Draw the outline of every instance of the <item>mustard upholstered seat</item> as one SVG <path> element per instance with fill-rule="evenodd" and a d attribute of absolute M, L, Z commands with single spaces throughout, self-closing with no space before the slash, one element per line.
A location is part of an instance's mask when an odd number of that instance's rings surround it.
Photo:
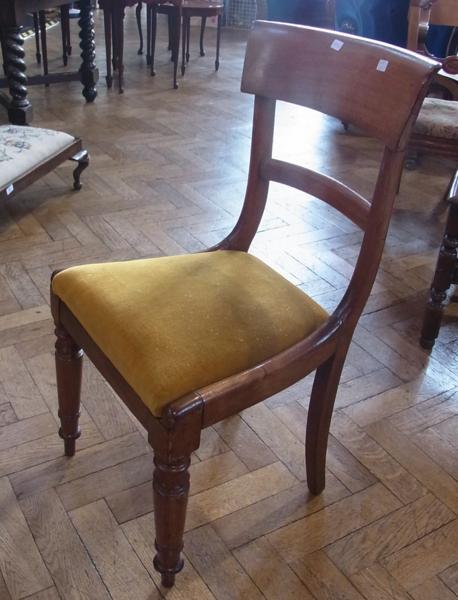
<path fill-rule="evenodd" d="M 234 251 L 219 251 L 208 253 L 106 264 L 96 264 L 70 268 L 56 275 L 53 281 L 53 291 L 67 306 L 155 416 L 160 415 L 164 406 L 185 394 L 245 370 L 288 348 L 312 332 L 326 320 L 328 314 L 304 293 L 252 255 Z"/>

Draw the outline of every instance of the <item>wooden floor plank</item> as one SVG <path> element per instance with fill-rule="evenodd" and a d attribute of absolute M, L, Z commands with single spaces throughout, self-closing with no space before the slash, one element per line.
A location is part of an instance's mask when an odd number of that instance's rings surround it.
<path fill-rule="evenodd" d="M 189 529 L 194 528 L 250 505 L 290 487 L 297 482 L 282 463 L 277 462 L 237 478 L 191 497 L 188 504 L 187 521 L 186 527 Z"/>
<path fill-rule="evenodd" d="M 348 491 L 334 478 L 330 478 L 326 488 L 321 496 L 313 496 L 308 490 L 305 484 L 298 484 L 246 507 L 215 520 L 212 525 L 229 548 L 235 548 L 308 515 L 318 511 L 348 495 Z"/>
<path fill-rule="evenodd" d="M 160 576 L 155 569 L 153 563 L 153 559 L 156 553 L 154 545 L 155 531 L 153 514 L 150 514 L 130 521 L 121 526 L 123 531 L 141 561 L 158 587 L 160 587 Z M 172 600 L 210 600 L 214 598 L 212 594 L 204 581 L 198 574 L 190 561 L 186 558 L 184 568 L 179 577 L 177 577 L 175 586 L 167 592 L 166 596 Z"/>
<path fill-rule="evenodd" d="M 51 587 L 53 582 L 36 546 L 8 479 L 4 477 L 0 479 L 0 569 L 7 587 L 12 599 L 20 599 L 39 591 Z"/>
<path fill-rule="evenodd" d="M 88 551 L 109 592 L 110 597 L 116 600 L 130 600 L 134 598 L 141 600 L 153 600 L 161 597 L 148 573 L 133 550 L 123 532 L 116 522 L 105 502 L 101 500 L 70 512 L 70 516 L 77 531 Z"/>
<path fill-rule="evenodd" d="M 390 555 L 413 543 L 431 532 L 439 529 L 454 519 L 454 514 L 433 496 L 428 494 L 411 504 L 396 511 L 372 524 L 368 525 L 338 541 L 327 548 L 326 552 L 337 566 L 347 575 L 351 575 L 371 566 L 382 558 Z"/>
<path fill-rule="evenodd" d="M 268 535 L 268 539 L 288 561 L 296 560 L 305 555 L 320 549 L 337 540 L 347 535 L 353 531 L 376 520 L 400 507 L 399 501 L 379 483 L 365 490 L 337 502 L 315 514 L 313 514 Z"/>
<path fill-rule="evenodd" d="M 234 554 L 236 558 L 255 583 L 265 597 L 269 600 L 275 600 L 282 597 L 291 599 L 314 600 L 310 592 L 268 541 L 264 538 L 261 538 L 236 550 Z"/>
<path fill-rule="evenodd" d="M 91 447 L 84 450 L 71 459 L 63 457 L 24 470 L 12 475 L 10 479 L 18 497 L 67 482 L 112 465 L 126 459 L 146 453 L 148 447 L 145 441 L 139 433 L 133 433 L 120 438 Z"/>
<path fill-rule="evenodd" d="M 228 598 L 244 600 L 260 600 L 263 596 L 255 584 L 232 555 L 211 527 L 209 525 L 190 531 L 185 536 L 186 552 L 191 562 L 216 598 Z"/>
<path fill-rule="evenodd" d="M 458 520 L 454 520 L 437 531 L 433 532 L 409 546 L 404 548 L 382 560 L 382 563 L 404 588 L 409 589 L 416 587 L 445 568 L 455 563 L 458 559 L 458 546 L 456 542 L 458 534 Z"/>
<path fill-rule="evenodd" d="M 331 431 L 346 448 L 402 501 L 406 503 L 412 502 L 426 493 L 424 487 L 398 462 L 386 451 L 384 444 L 379 444 L 362 429 L 357 426 L 342 413 L 336 413 L 332 421 Z"/>
<path fill-rule="evenodd" d="M 87 598 L 105 600 L 109 600 L 110 596 L 74 528 L 63 506 L 54 490 L 47 490 L 21 500 L 21 507 L 42 556 L 52 576 L 61 597 L 71 599 Z M 61 568 L 62 563 L 66 565 L 65 569 Z"/>
<path fill-rule="evenodd" d="M 330 600 L 336 598 L 340 598 L 343 600 L 361 600 L 362 596 L 347 578 L 342 574 L 322 551 L 318 551 L 310 554 L 301 559 L 293 560 L 291 565 L 294 570 L 311 591 L 317 600 Z"/>
<path fill-rule="evenodd" d="M 393 457 L 419 481 L 426 486 L 443 502 L 458 515 L 458 483 L 422 451 L 421 448 L 408 439 L 385 421 L 380 421 L 365 428 L 374 439 L 390 452 Z"/>
<path fill-rule="evenodd" d="M 410 596 L 416 600 L 455 600 L 457 596 L 447 586 L 442 583 L 440 579 L 434 577 L 425 581 L 424 581 L 418 586 L 410 590 Z"/>

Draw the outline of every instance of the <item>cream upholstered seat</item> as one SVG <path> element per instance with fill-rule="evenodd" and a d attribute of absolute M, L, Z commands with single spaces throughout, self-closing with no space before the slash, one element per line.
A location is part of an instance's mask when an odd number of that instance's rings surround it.
<path fill-rule="evenodd" d="M 447 139 L 458 139 L 458 102 L 428 97 L 425 100 L 413 130 L 414 134 Z"/>
<path fill-rule="evenodd" d="M 252 255 L 233 250 L 198 254 L 73 267 L 59 273 L 53 279 L 53 291 L 70 309 L 98 345 L 155 416 L 159 416 L 164 406 L 188 393 L 252 367 L 288 348 L 318 328 L 329 317 L 324 310 L 299 289 Z"/>
<path fill-rule="evenodd" d="M 0 129 L 0 189 L 15 182 L 37 168 L 42 164 L 49 162 L 54 157 L 75 143 L 76 138 L 66 133 L 52 130 L 33 127 L 10 125 L 2 125 Z"/>

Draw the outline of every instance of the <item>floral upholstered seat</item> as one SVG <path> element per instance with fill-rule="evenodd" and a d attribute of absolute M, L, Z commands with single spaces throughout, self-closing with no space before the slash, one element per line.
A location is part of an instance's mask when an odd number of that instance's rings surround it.
<path fill-rule="evenodd" d="M 32 127 L 9 125 L 1 125 L 0 130 L 0 190 L 13 183 L 52 159 L 75 142 L 75 138 L 67 133 L 46 129 Z"/>
<path fill-rule="evenodd" d="M 81 139 L 60 131 L 31 127 L 11 125 L 1 125 L 0 130 L 0 200 L 11 197 L 15 193 L 19 192 L 60 165 L 68 159 L 78 164 L 73 173 L 73 188 L 78 191 L 82 186 L 80 179 L 81 174 L 89 164 L 89 153 L 83 148 Z"/>
<path fill-rule="evenodd" d="M 458 102 L 433 98 L 426 98 L 424 102 L 415 126 L 413 133 L 418 135 L 451 140 L 458 140 Z"/>

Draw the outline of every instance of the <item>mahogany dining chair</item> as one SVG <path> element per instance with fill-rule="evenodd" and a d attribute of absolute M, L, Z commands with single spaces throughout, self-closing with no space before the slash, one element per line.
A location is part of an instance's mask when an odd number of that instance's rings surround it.
<path fill-rule="evenodd" d="M 253 138 L 246 196 L 239 219 L 227 237 L 204 253 L 72 267 L 52 274 L 51 305 L 56 328 L 56 361 L 60 426 L 66 456 L 73 456 L 78 436 L 83 350 L 147 431 L 154 454 L 153 486 L 157 552 L 154 562 L 165 586 L 171 587 L 184 564 L 181 556 L 190 478 L 189 469 L 191 453 L 199 448 L 202 430 L 289 387 L 309 373 L 316 371 L 309 405 L 306 439 L 307 482 L 311 493 L 318 494 L 324 489 L 327 441 L 334 402 L 344 362 L 354 330 L 373 285 L 383 249 L 409 134 L 428 88 L 440 64 L 402 49 L 335 32 L 270 22 L 257 22 L 249 37 L 242 80 L 242 91 L 254 95 Z M 353 275 L 341 302 L 331 314 L 248 251 L 263 216 L 271 181 L 290 186 L 321 200 L 351 220 L 364 234 Z M 381 142 L 383 152 L 372 198 L 367 199 L 337 180 L 319 172 L 272 157 L 276 101 L 287 102 L 318 111 L 353 125 Z"/>

